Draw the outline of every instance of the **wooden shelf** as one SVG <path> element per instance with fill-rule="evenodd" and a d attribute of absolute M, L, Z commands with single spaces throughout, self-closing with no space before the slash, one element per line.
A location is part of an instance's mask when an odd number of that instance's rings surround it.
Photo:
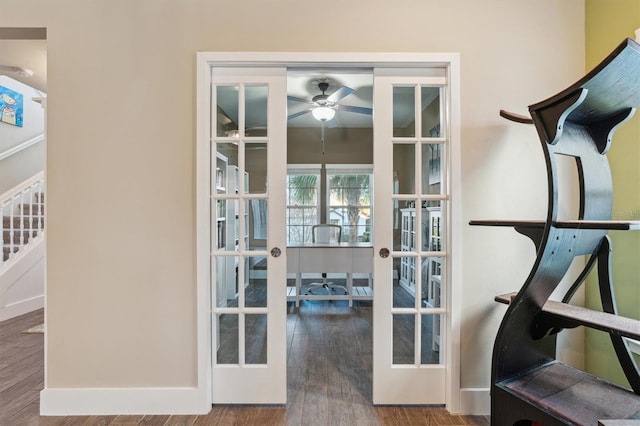
<path fill-rule="evenodd" d="M 543 313 L 548 319 L 561 321 L 564 327 L 573 327 L 582 325 L 591 328 L 637 340 L 640 340 L 640 321 L 637 320 L 573 305 L 552 300 L 548 300 L 542 308 Z M 518 293 L 515 292 L 495 296 L 494 301 L 509 305 Z"/>
<path fill-rule="evenodd" d="M 520 396 L 524 400 L 533 401 L 556 418 L 561 419 L 569 424 L 596 425 L 599 419 L 625 419 L 636 418 L 639 412 L 638 399 L 637 395 L 621 387 L 604 381 L 597 377 L 559 362 L 555 361 L 515 378 L 506 380 L 498 384 L 498 388 L 511 394 Z"/>
<path fill-rule="evenodd" d="M 547 317 L 577 326 L 582 325 L 609 333 L 618 335 L 638 340 L 640 339 L 640 321 L 634 319 L 599 311 L 595 311 L 590 309 L 550 300 L 548 300 L 543 307 L 543 312 Z"/>

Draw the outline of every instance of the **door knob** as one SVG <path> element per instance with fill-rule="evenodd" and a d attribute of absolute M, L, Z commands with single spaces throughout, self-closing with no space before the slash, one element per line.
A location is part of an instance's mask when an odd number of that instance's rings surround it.
<path fill-rule="evenodd" d="M 381 258 L 388 258 L 390 253 L 388 248 L 383 248 L 379 250 L 379 254 Z"/>
<path fill-rule="evenodd" d="M 271 249 L 270 253 L 272 257 L 279 257 L 281 254 L 281 250 L 277 247 L 275 247 Z"/>

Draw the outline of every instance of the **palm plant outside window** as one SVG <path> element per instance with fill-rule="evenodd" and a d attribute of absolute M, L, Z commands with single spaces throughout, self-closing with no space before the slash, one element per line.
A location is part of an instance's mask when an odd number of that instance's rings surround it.
<path fill-rule="evenodd" d="M 320 177 L 319 172 L 313 173 L 298 173 L 294 172 L 287 175 L 287 186 L 286 190 L 287 208 L 287 216 L 286 220 L 287 228 L 287 243 L 292 245 L 308 243 L 312 241 L 312 226 L 318 223 L 319 215 L 319 193 Z"/>
<path fill-rule="evenodd" d="M 371 173 L 345 173 L 349 170 L 340 170 L 334 171 L 327 169 L 329 223 L 342 226 L 342 241 L 349 242 L 369 242 L 371 238 Z"/>

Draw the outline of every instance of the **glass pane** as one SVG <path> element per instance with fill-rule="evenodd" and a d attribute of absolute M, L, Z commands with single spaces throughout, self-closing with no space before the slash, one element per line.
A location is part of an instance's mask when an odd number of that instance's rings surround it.
<path fill-rule="evenodd" d="M 216 288 L 217 296 L 216 305 L 219 307 L 237 307 L 238 282 L 238 272 L 237 268 L 238 262 L 238 256 L 216 256 Z"/>
<path fill-rule="evenodd" d="M 416 258 L 412 257 L 401 257 L 399 260 L 400 271 L 397 289 L 394 287 L 393 294 L 393 299 L 394 307 L 414 307 L 415 305 L 416 277 L 417 279 L 416 268 Z"/>
<path fill-rule="evenodd" d="M 393 144 L 393 168 L 394 182 L 398 182 L 394 186 L 394 194 L 412 194 L 416 192 L 415 179 L 415 144 Z"/>
<path fill-rule="evenodd" d="M 267 173 L 267 144 L 263 143 L 247 143 L 245 146 L 245 164 L 246 172 L 244 176 L 244 183 L 245 193 L 262 194 L 266 193 Z"/>
<path fill-rule="evenodd" d="M 232 295 L 232 299 L 231 301 L 227 299 L 227 291 L 225 283 L 226 281 L 226 266 L 227 264 L 226 257 L 222 256 L 214 256 L 211 262 L 215 262 L 215 277 L 216 283 L 215 306 L 220 307 L 224 307 L 228 306 L 231 302 L 235 302 L 235 295 Z M 212 274 L 214 273 L 212 270 Z"/>
<path fill-rule="evenodd" d="M 227 159 L 225 155 L 216 155 L 215 165 L 211 173 L 212 183 L 212 190 L 219 194 L 226 193 L 227 181 Z M 218 146 L 219 149 L 219 143 Z"/>
<path fill-rule="evenodd" d="M 424 246 L 423 250 L 428 251 L 445 251 L 445 246 L 444 244 L 446 240 L 443 234 L 444 229 L 444 223 L 442 219 L 441 207 L 441 201 L 432 201 L 423 203 L 428 206 L 423 211 L 423 240 Z"/>
<path fill-rule="evenodd" d="M 268 91 L 266 85 L 262 85 L 258 86 L 247 86 L 245 89 L 245 136 L 250 137 L 262 137 L 267 136 L 267 119 Z"/>
<path fill-rule="evenodd" d="M 267 258 L 263 256 L 253 256 L 246 259 L 247 260 L 245 268 L 245 283 L 247 283 L 245 290 L 245 307 L 267 307 Z"/>
<path fill-rule="evenodd" d="M 218 328 L 217 333 L 219 346 L 217 351 L 217 355 L 216 359 L 218 364 L 239 364 L 239 341 L 238 314 L 219 314 L 217 324 Z"/>
<path fill-rule="evenodd" d="M 415 364 L 415 316 L 411 314 L 399 314 L 393 316 L 393 364 Z"/>
<path fill-rule="evenodd" d="M 443 361 L 441 359 L 440 344 L 442 325 L 442 314 L 425 314 L 421 316 L 421 364 L 439 364 Z"/>
<path fill-rule="evenodd" d="M 415 208 L 416 200 L 412 199 L 413 200 L 394 200 L 393 205 L 394 228 L 393 249 L 395 251 L 413 251 L 413 245 L 415 242 L 415 234 L 414 230 L 415 226 Z"/>
<path fill-rule="evenodd" d="M 246 240 L 246 244 L 247 248 L 252 247 L 266 247 L 267 231 L 267 219 L 268 207 L 267 200 L 263 199 L 254 199 L 249 201 L 247 211 L 248 215 L 245 219 L 245 224 L 247 233 Z"/>
<path fill-rule="evenodd" d="M 443 259 L 439 257 L 428 257 L 423 259 L 421 269 L 422 294 L 423 306 L 431 308 L 438 308 L 442 307 L 442 273 Z"/>
<path fill-rule="evenodd" d="M 237 182 L 234 177 L 232 177 L 229 169 L 233 166 L 237 169 L 238 163 L 238 147 L 237 143 L 216 143 L 217 160 L 216 167 L 217 165 L 216 173 L 222 177 L 215 179 L 223 184 L 219 185 L 216 183 L 218 189 L 218 193 L 233 193 L 237 188 Z"/>
<path fill-rule="evenodd" d="M 238 86 L 217 86 L 216 89 L 217 109 L 216 120 L 216 137 L 238 137 L 239 95 Z"/>
<path fill-rule="evenodd" d="M 442 174 L 443 170 L 442 165 L 442 157 L 443 145 L 439 144 L 423 144 L 421 148 L 422 164 L 422 177 L 421 175 L 422 191 L 423 194 L 440 194 L 442 191 Z"/>
<path fill-rule="evenodd" d="M 415 266 L 415 258 L 411 257 L 402 257 L 398 259 L 399 261 L 399 267 L 400 271 L 399 275 L 399 279 L 392 289 L 393 293 L 393 308 L 409 307 L 415 307 L 415 279 L 416 275 Z"/>
<path fill-rule="evenodd" d="M 213 246 L 212 249 L 217 250 L 224 250 L 226 245 L 226 212 L 227 200 L 216 200 L 214 205 L 215 217 L 215 224 L 212 230 L 215 232 L 214 237 L 212 241 Z"/>
<path fill-rule="evenodd" d="M 416 133 L 415 128 L 415 87 L 393 87 L 393 137 L 415 137 Z"/>
<path fill-rule="evenodd" d="M 227 208 L 225 224 L 226 230 L 225 229 L 226 238 L 224 249 L 226 251 L 239 251 L 239 228 L 238 224 L 239 216 L 239 200 L 225 200 L 226 208 Z"/>
<path fill-rule="evenodd" d="M 440 99 L 441 87 L 422 87 L 421 92 L 422 129 L 422 137 L 430 137 L 434 138 L 441 137 L 441 132 L 440 127 L 441 122 Z"/>
<path fill-rule="evenodd" d="M 312 226 L 318 223 L 318 209 L 314 207 L 307 208 L 305 207 L 291 207 L 287 209 L 287 243 L 293 245 L 307 243 L 312 243 Z"/>
<path fill-rule="evenodd" d="M 288 206 L 318 206 L 318 191 L 319 175 L 307 174 L 299 174 L 297 175 L 288 175 L 287 179 L 286 197 Z"/>
<path fill-rule="evenodd" d="M 247 314 L 245 317 L 245 364 L 267 364 L 267 314 Z"/>

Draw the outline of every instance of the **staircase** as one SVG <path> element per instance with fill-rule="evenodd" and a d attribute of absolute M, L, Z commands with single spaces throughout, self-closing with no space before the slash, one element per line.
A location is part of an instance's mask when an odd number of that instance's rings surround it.
<path fill-rule="evenodd" d="M 3 196 L 0 200 L 0 213 L 2 217 L 2 256 L 0 262 L 0 272 L 19 256 L 22 251 L 44 233 L 44 182 L 43 177 L 40 173 Z"/>

